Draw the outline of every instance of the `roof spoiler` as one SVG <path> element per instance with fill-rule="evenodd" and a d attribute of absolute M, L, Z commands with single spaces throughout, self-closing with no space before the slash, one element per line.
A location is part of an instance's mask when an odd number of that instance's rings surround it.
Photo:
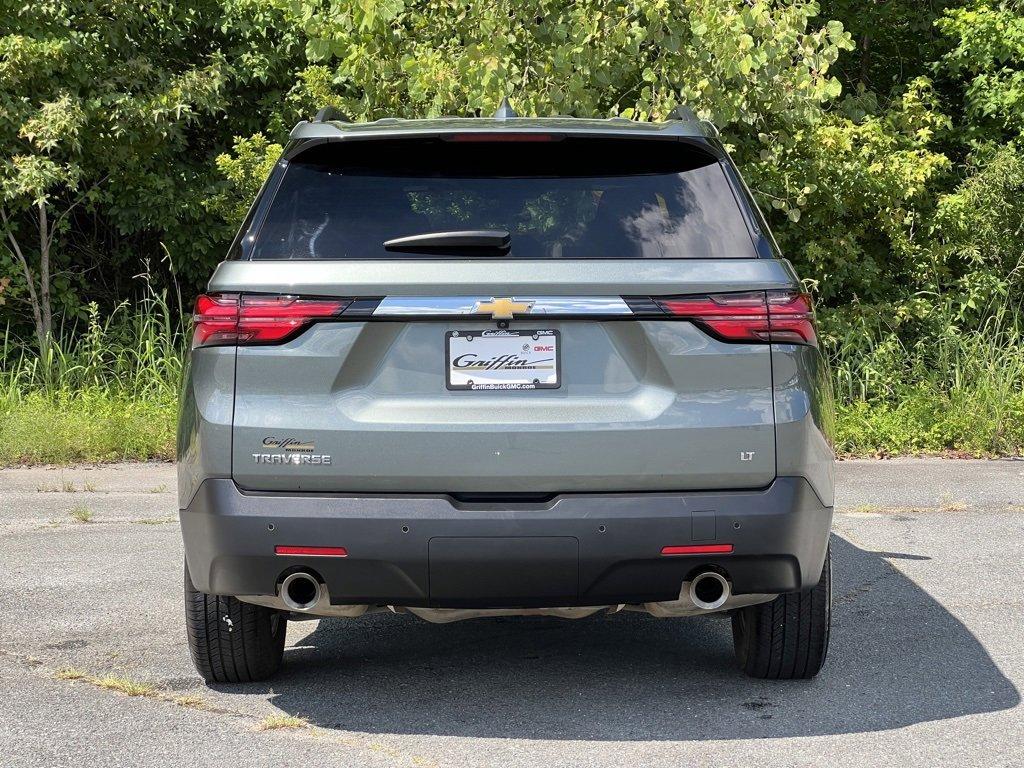
<path fill-rule="evenodd" d="M 679 120 L 689 122 L 701 122 L 692 108 L 684 104 L 681 104 L 674 107 L 668 115 L 668 119 L 673 120 Z"/>
<path fill-rule="evenodd" d="M 714 134 L 718 136 L 718 130 L 711 121 L 701 120 L 690 106 L 681 104 L 674 107 L 668 115 L 668 119 L 708 125 L 713 129 Z M 351 123 L 350 118 L 338 108 L 332 105 L 326 105 L 317 112 L 312 122 L 316 123 L 335 122 Z M 511 105 L 507 97 L 503 97 L 499 106 L 493 115 L 494 119 L 503 120 L 521 117 Z"/>
<path fill-rule="evenodd" d="M 331 122 L 339 122 L 350 123 L 351 121 L 348 116 L 332 105 L 328 105 L 321 108 L 316 114 L 312 122 L 318 123 Z"/>
<path fill-rule="evenodd" d="M 513 109 L 507 97 L 503 97 L 501 103 L 493 116 L 494 119 L 504 120 L 507 119 L 518 118 L 519 114 Z"/>
<path fill-rule="evenodd" d="M 699 118 L 692 108 L 684 104 L 680 104 L 673 108 L 668 117 L 669 120 L 676 120 L 698 124 L 706 128 L 714 138 L 718 138 L 721 134 L 717 127 L 712 121 Z"/>

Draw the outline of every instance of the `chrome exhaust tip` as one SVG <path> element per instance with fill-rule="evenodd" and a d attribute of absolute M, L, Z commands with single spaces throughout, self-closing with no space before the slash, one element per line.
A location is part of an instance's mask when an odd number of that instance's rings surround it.
<path fill-rule="evenodd" d="M 690 599 L 696 607 L 705 610 L 714 610 L 723 606 L 730 597 L 731 589 L 729 582 L 719 573 L 712 571 L 705 571 L 694 577 L 690 583 L 689 592 Z"/>
<path fill-rule="evenodd" d="M 291 610 L 300 612 L 309 610 L 318 604 L 322 595 L 322 588 L 320 582 L 308 572 L 298 571 L 290 574 L 284 578 L 280 586 L 279 595 L 283 603 Z"/>

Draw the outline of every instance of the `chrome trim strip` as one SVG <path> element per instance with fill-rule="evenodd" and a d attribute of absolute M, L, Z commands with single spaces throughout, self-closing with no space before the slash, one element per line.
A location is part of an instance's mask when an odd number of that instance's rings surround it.
<path fill-rule="evenodd" d="M 375 310 L 372 316 L 420 316 L 473 315 L 488 316 L 486 312 L 478 313 L 473 311 L 477 304 L 494 301 L 495 296 L 451 296 L 447 297 L 415 296 L 388 296 L 382 300 Z M 511 298 L 516 302 L 533 303 L 529 312 L 517 313 L 517 316 L 536 315 L 561 316 L 597 315 L 604 316 L 630 316 L 633 312 L 620 296 L 516 296 Z"/>

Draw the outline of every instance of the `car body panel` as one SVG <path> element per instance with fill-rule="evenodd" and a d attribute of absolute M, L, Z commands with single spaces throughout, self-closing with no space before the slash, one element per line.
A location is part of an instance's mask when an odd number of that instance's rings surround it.
<path fill-rule="evenodd" d="M 180 506 L 186 506 L 203 480 L 210 478 L 229 478 L 231 474 L 231 446 L 235 385 L 235 361 L 236 351 L 234 347 L 211 347 L 193 350 L 184 374 L 180 406 L 177 439 L 178 493 Z"/>
<path fill-rule="evenodd" d="M 772 346 L 772 357 L 776 435 L 777 472 L 780 476 L 797 475 L 807 478 L 824 506 L 832 507 L 834 502 L 834 453 L 832 445 L 835 416 L 832 388 L 826 363 L 818 349 L 809 346 L 776 344 Z"/>
<path fill-rule="evenodd" d="M 445 388 L 444 341 L 447 330 L 485 330 L 494 324 L 460 320 L 437 322 L 322 323 L 289 344 L 238 349 L 232 475 L 242 488 L 265 490 L 295 489 L 364 492 L 542 492 L 761 487 L 775 476 L 770 349 L 764 345 L 730 344 L 715 340 L 690 323 L 669 321 L 608 322 L 523 320 L 510 322 L 509 329 L 553 328 L 561 333 L 562 385 L 557 389 L 488 392 L 450 391 Z M 331 464 L 257 464 L 267 438 L 313 443 L 313 454 L 331 456 Z"/>
<path fill-rule="evenodd" d="M 824 507 L 805 479 L 779 477 L 764 489 L 671 493 L 563 494 L 541 502 L 465 502 L 443 494 L 391 494 L 369 495 L 284 492 L 245 492 L 229 480 L 207 480 L 180 516 L 192 582 L 205 593 L 243 595 L 274 595 L 280 572 L 298 567 L 310 568 L 327 583 L 332 603 L 406 606 L 589 605 L 626 604 L 675 599 L 682 583 L 694 573 L 711 567 L 727 570 L 738 594 L 776 593 L 809 588 L 818 581 L 826 550 L 833 509 Z M 481 564 L 474 548 L 445 561 L 477 590 L 471 601 L 449 591 L 432 595 L 432 543 L 437 539 L 523 540 L 534 536 L 579 542 L 576 548 L 550 558 L 578 572 L 577 594 L 548 596 L 508 594 L 522 568 L 508 568 L 490 546 L 487 561 Z M 346 547 L 346 558 L 276 556 L 272 544 L 284 540 Z M 668 557 L 661 554 L 663 546 L 724 541 L 735 547 L 729 555 Z M 491 593 L 481 594 L 484 579 L 490 581 Z"/>

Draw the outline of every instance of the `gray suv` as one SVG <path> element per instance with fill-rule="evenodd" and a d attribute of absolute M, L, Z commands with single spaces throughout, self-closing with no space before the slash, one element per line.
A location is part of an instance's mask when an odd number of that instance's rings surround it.
<path fill-rule="evenodd" d="M 195 309 L 193 351 L 183 393 L 179 434 L 179 507 L 184 542 L 187 635 L 195 666 L 208 681 L 241 682 L 266 678 L 280 668 L 289 617 L 355 617 L 382 611 L 410 613 L 432 622 L 501 615 L 587 616 L 639 610 L 660 618 L 729 611 L 739 666 L 754 677 L 786 679 L 815 676 L 826 656 L 830 618 L 829 538 L 833 501 L 833 456 L 828 436 L 832 404 L 809 301 L 712 126 L 684 113 L 666 123 L 517 117 L 504 108 L 493 118 L 379 121 L 352 125 L 329 110 L 299 124 Z"/>

